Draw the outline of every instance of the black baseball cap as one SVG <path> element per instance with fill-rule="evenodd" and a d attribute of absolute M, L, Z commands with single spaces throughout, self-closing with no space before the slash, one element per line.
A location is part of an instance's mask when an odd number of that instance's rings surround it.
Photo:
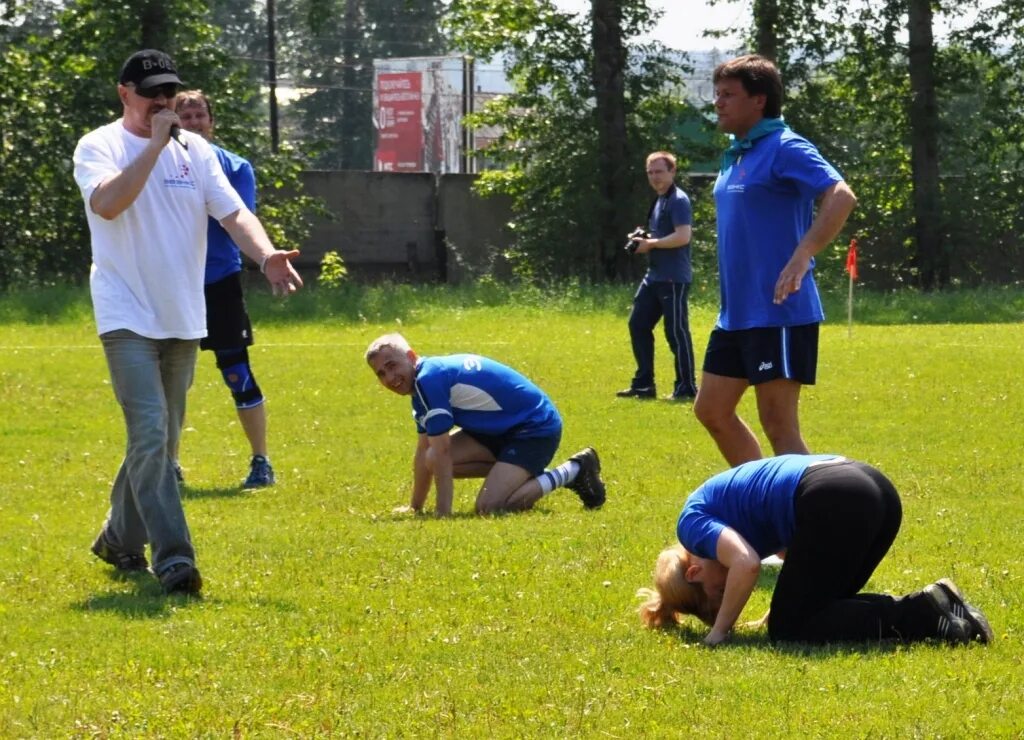
<path fill-rule="evenodd" d="M 126 61 L 121 70 L 119 78 L 120 84 L 133 84 L 138 88 L 143 89 L 166 84 L 172 84 L 183 85 L 177 74 L 174 63 L 170 56 L 161 51 L 153 49 L 146 49 L 134 53 Z"/>

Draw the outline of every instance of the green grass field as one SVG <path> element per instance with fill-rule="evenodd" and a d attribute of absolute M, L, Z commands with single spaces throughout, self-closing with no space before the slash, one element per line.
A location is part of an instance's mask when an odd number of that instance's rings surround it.
<path fill-rule="evenodd" d="M 648 585 L 655 555 L 673 538 L 676 517 L 689 490 L 724 465 L 688 406 L 614 399 L 633 371 L 626 326 L 630 288 L 579 288 L 559 297 L 484 286 L 459 292 L 401 287 L 350 290 L 337 298 L 311 291 L 283 305 L 256 295 L 254 369 L 270 400 L 271 452 L 280 483 L 268 491 L 240 493 L 248 455 L 227 393 L 209 355 L 201 356 L 183 443 L 184 500 L 206 585 L 202 601 L 163 597 L 152 576 L 118 577 L 89 553 L 125 443 L 122 424 L 84 294 L 74 291 L 0 297 L 0 737 L 320 737 L 341 736 L 860 737 L 992 737 L 1024 734 L 1024 490 L 1021 445 L 1024 438 L 1024 296 L 1017 292 L 858 297 L 858 321 L 848 337 L 842 294 L 834 298 L 822 334 L 818 385 L 804 391 L 801 420 L 811 448 L 861 458 L 888 473 L 902 493 L 905 513 L 901 535 L 869 585 L 876 591 L 904 592 L 949 575 L 990 618 L 997 636 L 993 646 L 772 647 L 761 633 L 740 632 L 724 649 L 704 650 L 698 623 L 665 633 L 640 629 L 634 591 Z M 563 454 L 594 444 L 601 453 L 610 498 L 602 511 L 584 511 L 573 493 L 559 490 L 527 514 L 482 519 L 470 515 L 476 486 L 457 482 L 455 519 L 392 516 L 391 507 L 407 502 L 414 437 L 408 403 L 377 385 L 361 356 L 371 338 L 397 328 L 424 354 L 472 350 L 505 361 L 530 375 L 555 399 L 566 421 Z M 690 321 L 699 358 L 714 318 L 713 297 L 699 291 Z M 770 597 L 771 575 L 766 573 L 744 616 L 760 617 Z M 659 336 L 657 350 L 662 390 L 668 392 L 669 352 Z"/>

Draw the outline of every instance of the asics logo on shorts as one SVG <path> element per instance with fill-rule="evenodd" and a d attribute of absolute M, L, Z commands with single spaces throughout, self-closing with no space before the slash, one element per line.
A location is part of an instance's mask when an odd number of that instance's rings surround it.
<path fill-rule="evenodd" d="M 758 371 L 761 372 L 773 369 L 773 363 L 771 362 L 762 361 L 758 367 Z"/>

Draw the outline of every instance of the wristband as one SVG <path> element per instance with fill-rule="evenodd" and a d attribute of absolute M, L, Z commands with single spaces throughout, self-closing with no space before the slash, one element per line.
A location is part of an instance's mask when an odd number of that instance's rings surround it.
<path fill-rule="evenodd" d="M 265 256 L 264 256 L 260 264 L 260 272 L 265 274 L 265 270 L 267 262 L 274 253 L 271 253 Z"/>

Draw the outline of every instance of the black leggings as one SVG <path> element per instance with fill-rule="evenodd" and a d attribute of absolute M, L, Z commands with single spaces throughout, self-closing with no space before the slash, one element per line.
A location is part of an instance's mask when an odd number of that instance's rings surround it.
<path fill-rule="evenodd" d="M 773 594 L 768 625 L 770 639 L 811 642 L 856 641 L 887 639 L 917 640 L 934 635 L 935 617 L 919 595 L 900 598 L 882 595 L 859 593 L 895 539 L 902 519 L 902 505 L 893 484 L 879 471 L 863 463 L 848 460 L 811 466 L 804 474 L 795 492 L 795 531 Z"/>

